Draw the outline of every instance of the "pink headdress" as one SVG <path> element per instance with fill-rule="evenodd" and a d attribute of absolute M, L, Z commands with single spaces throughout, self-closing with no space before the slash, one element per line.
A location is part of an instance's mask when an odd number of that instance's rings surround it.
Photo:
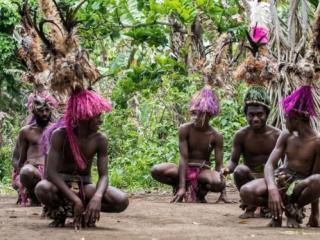
<path fill-rule="evenodd" d="M 209 113 L 213 116 L 217 116 L 218 115 L 220 110 L 218 98 L 217 97 L 213 91 L 210 86 L 205 86 L 205 87 L 195 94 L 190 102 L 189 111 L 197 110 L 197 111 Z"/>
<path fill-rule="evenodd" d="M 285 113 L 287 116 L 290 112 L 294 111 L 301 115 L 305 117 L 314 117 L 316 116 L 315 105 L 313 97 L 312 88 L 311 86 L 305 85 L 307 86 L 302 86 L 293 92 L 287 97 L 282 101 L 283 108 Z"/>
<path fill-rule="evenodd" d="M 55 108 L 57 108 L 59 104 L 57 100 L 47 92 L 45 91 L 43 92 L 37 93 L 33 93 L 29 95 L 27 105 L 30 114 L 31 112 L 32 114 L 33 107 L 33 103 L 36 97 L 40 98 L 46 102 L 52 109 Z"/>
<path fill-rule="evenodd" d="M 66 127 L 67 135 L 75 161 L 77 165 L 80 169 L 84 169 L 86 166 L 86 162 L 81 153 L 77 144 L 75 134 L 74 136 L 73 128 L 75 128 L 79 122 L 79 121 L 88 120 L 104 112 L 110 112 L 112 109 L 112 107 L 108 101 L 100 96 L 92 90 L 84 90 L 77 93 L 72 94 L 67 103 L 67 106 L 64 115 L 64 122 Z"/>

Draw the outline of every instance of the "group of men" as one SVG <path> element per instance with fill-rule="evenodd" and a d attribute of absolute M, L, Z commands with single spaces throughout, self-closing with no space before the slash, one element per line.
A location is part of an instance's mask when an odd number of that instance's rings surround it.
<path fill-rule="evenodd" d="M 151 176 L 158 181 L 172 186 L 174 194 L 172 202 L 206 202 L 205 197 L 209 191 L 221 193 L 218 201 L 229 203 L 226 193 L 225 175 L 233 173 L 235 184 L 241 195 L 241 207 L 246 211 L 239 217 L 244 218 L 254 217 L 258 207 L 261 216 L 272 216 L 271 226 L 281 226 L 283 211 L 286 215 L 289 227 L 298 227 L 305 216 L 303 207 L 311 203 L 312 209 L 308 224 L 314 227 L 319 226 L 320 168 L 320 139 L 317 132 L 313 130 L 310 123 L 311 115 L 296 109 L 294 103 L 286 115 L 286 130 L 282 131 L 266 124 L 270 109 L 270 102 L 267 94 L 263 88 L 251 87 L 245 96 L 244 111 L 248 124 L 234 135 L 231 158 L 227 166 L 223 167 L 223 136 L 209 124 L 211 118 L 217 115 L 220 110 L 217 97 L 209 87 L 205 87 L 194 96 L 189 107 L 191 122 L 182 125 L 178 130 L 180 158 L 179 166 L 172 163 L 164 163 L 153 166 Z M 13 185 L 19 192 L 19 203 L 26 205 L 36 205 L 40 203 L 44 205 L 44 214 L 54 219 L 52 226 L 64 226 L 67 217 L 73 217 L 73 223 L 76 228 L 94 226 L 99 219 L 101 212 L 120 212 L 126 209 L 129 203 L 127 195 L 118 189 L 108 186 L 107 161 L 107 138 L 98 131 L 102 121 L 100 114 L 111 111 L 111 105 L 104 99 L 92 90 L 83 90 L 72 94 L 68 101 L 63 117 L 52 125 L 52 108 L 56 107 L 51 98 L 40 94 L 33 96 L 30 105 L 31 119 L 27 125 L 20 130 L 13 156 Z M 95 155 L 97 159 L 97 166 L 99 178 L 96 187 L 91 180 L 91 166 Z M 215 155 L 215 170 L 211 169 L 210 156 L 213 150 Z M 242 155 L 244 163 L 238 164 Z M 298 104 L 303 105 L 303 96 Z"/>
<path fill-rule="evenodd" d="M 303 94 L 292 103 L 290 96 L 286 99 L 290 109 L 284 107 L 287 129 L 282 131 L 267 124 L 267 120 L 270 110 L 270 102 L 266 90 L 260 86 L 254 86 L 249 89 L 245 97 L 244 110 L 248 125 L 242 128 L 234 135 L 231 158 L 226 167 L 222 167 L 223 136 L 209 125 L 210 119 L 218 114 L 218 110 L 211 106 L 218 105 L 216 96 L 211 92 L 211 99 L 202 91 L 209 91 L 205 87 L 192 100 L 189 108 L 192 121 L 179 127 L 179 141 L 180 157 L 179 166 L 172 163 L 164 163 L 156 165 L 152 168 L 151 175 L 158 181 L 172 186 L 174 193 L 173 202 L 185 200 L 189 202 L 206 202 L 205 196 L 209 191 L 221 193 L 219 200 L 230 202 L 226 197 L 224 176 L 233 173 L 235 184 L 240 193 L 241 199 L 241 206 L 245 211 L 239 218 L 249 218 L 254 217 L 258 207 L 260 216 L 273 218 L 269 225 L 273 227 L 278 227 L 282 225 L 282 216 L 285 212 L 288 227 L 298 227 L 305 216 L 304 206 L 311 203 L 312 207 L 308 225 L 312 227 L 319 227 L 319 215 L 320 179 L 320 138 L 318 134 L 311 126 L 311 118 L 314 114 L 307 109 L 306 98 Z M 210 154 L 214 150 L 215 156 L 215 170 L 211 170 Z M 310 86 L 302 86 L 303 90 L 311 91 Z M 242 155 L 243 163 L 238 164 Z M 299 89 L 291 94 L 296 95 Z"/>

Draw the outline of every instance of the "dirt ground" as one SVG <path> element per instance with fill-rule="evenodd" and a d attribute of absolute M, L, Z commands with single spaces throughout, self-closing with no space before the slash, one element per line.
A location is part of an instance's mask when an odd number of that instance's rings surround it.
<path fill-rule="evenodd" d="M 31 240 L 35 239 L 40 240 L 44 239 L 49 240 L 89 240 L 116 239 L 120 240 L 135 239 L 147 239 L 151 240 L 172 239 L 176 240 L 197 239 L 235 239 L 239 240 L 246 239 L 279 239 L 283 240 L 306 239 L 311 240 L 320 238 L 320 228 L 316 229 L 306 228 L 305 226 L 306 218 L 302 228 L 298 229 L 281 228 L 273 229 L 266 227 L 267 223 L 271 220 L 258 218 L 246 220 L 239 219 L 238 216 L 241 212 L 238 203 L 232 204 L 213 204 L 219 195 L 210 193 L 208 197 L 209 204 L 168 204 L 171 198 L 169 193 L 161 192 L 155 193 L 140 193 L 132 194 L 130 198 L 130 204 L 128 208 L 125 212 L 118 214 L 110 214 L 102 213 L 101 218 L 96 228 L 87 230 L 75 231 L 71 228 L 61 228 L 57 229 L 47 227 L 51 220 L 45 219 L 40 219 L 41 207 L 31 208 L 24 208 L 15 206 L 15 196 L 0 196 L 0 240 Z M 229 198 L 238 202 L 239 198 L 237 192 L 232 189 L 228 189 Z M 307 213 L 311 211 L 308 208 Z"/>

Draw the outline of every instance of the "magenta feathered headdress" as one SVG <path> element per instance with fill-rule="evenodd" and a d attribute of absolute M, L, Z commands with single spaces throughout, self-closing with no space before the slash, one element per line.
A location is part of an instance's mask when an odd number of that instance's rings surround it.
<path fill-rule="evenodd" d="M 218 115 L 220 110 L 218 98 L 211 88 L 207 85 L 194 95 L 190 103 L 189 110 L 190 111 L 196 110 L 202 112 L 210 113 L 213 117 L 214 116 Z"/>
<path fill-rule="evenodd" d="M 302 86 L 296 90 L 283 100 L 282 103 L 285 114 L 286 115 L 287 115 L 292 111 L 294 111 L 298 113 L 298 114 L 302 114 L 303 116 L 312 117 L 316 116 L 315 105 L 313 97 L 312 88 L 311 86 Z"/>
<path fill-rule="evenodd" d="M 85 90 L 80 92 L 72 94 L 67 103 L 67 106 L 64 115 L 64 122 L 66 129 L 67 135 L 75 161 L 77 165 L 80 169 L 84 169 L 86 166 L 86 162 L 81 153 L 77 144 L 76 138 L 74 134 L 73 129 L 78 125 L 79 121 L 88 120 L 104 112 L 111 112 L 112 108 L 111 104 L 105 99 L 100 96 L 95 92 L 91 90 Z"/>

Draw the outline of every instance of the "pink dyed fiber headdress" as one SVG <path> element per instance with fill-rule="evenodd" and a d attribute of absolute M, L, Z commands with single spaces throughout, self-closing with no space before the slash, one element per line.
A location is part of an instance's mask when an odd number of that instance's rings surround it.
<path fill-rule="evenodd" d="M 33 93 L 29 95 L 27 105 L 30 114 L 31 112 L 32 114 L 33 106 L 33 102 L 35 98 L 35 97 L 39 97 L 49 104 L 50 107 L 53 108 L 57 108 L 59 104 L 57 100 L 47 92 L 41 92 L 39 93 Z"/>
<path fill-rule="evenodd" d="M 64 122 L 66 127 L 67 135 L 75 161 L 77 165 L 80 169 L 84 169 L 86 166 L 86 162 L 81 153 L 77 144 L 75 135 L 73 129 L 78 125 L 79 121 L 88 120 L 104 112 L 111 112 L 112 108 L 111 104 L 105 99 L 100 96 L 92 90 L 84 90 L 77 93 L 72 94 L 67 103 L 67 106 L 64 115 Z"/>
<path fill-rule="evenodd" d="M 315 109 L 315 105 L 313 97 L 312 88 L 311 86 L 301 86 L 301 87 L 297 89 L 282 101 L 283 108 L 286 116 L 292 111 L 294 111 L 306 117 L 314 117 L 317 115 Z"/>
<path fill-rule="evenodd" d="M 197 110 L 197 111 L 209 113 L 213 116 L 217 116 L 218 115 L 220 111 L 219 102 L 217 97 L 213 91 L 210 86 L 205 86 L 205 87 L 195 94 L 190 102 L 189 111 Z"/>

